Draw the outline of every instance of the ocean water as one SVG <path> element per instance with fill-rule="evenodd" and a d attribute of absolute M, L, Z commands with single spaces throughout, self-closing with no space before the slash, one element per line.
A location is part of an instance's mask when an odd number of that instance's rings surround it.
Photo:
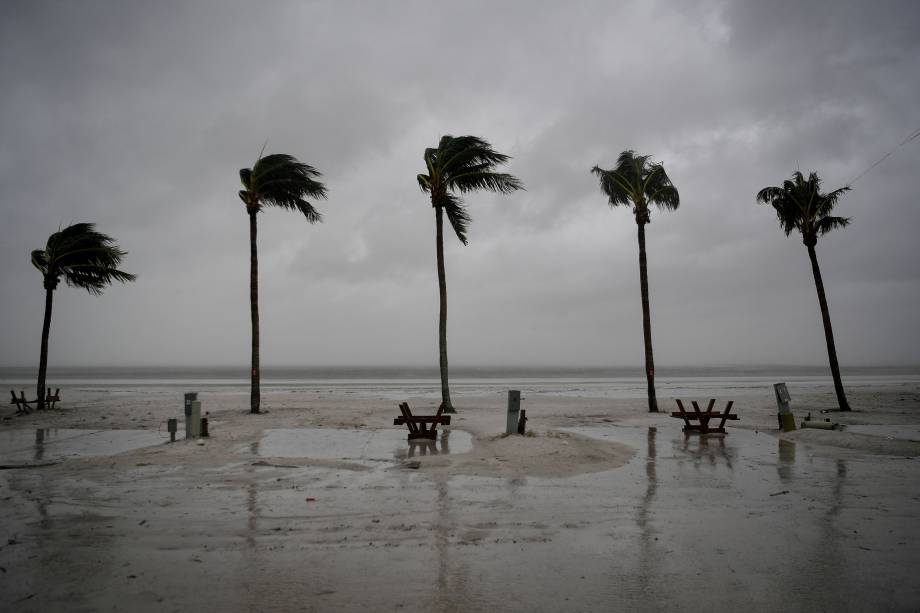
<path fill-rule="evenodd" d="M 452 394 L 478 396 L 506 393 L 508 389 L 519 389 L 524 394 L 600 398 L 642 398 L 647 391 L 643 368 L 570 368 L 455 367 L 450 374 Z M 300 368 L 263 368 L 261 383 L 264 393 L 297 393 L 318 397 L 386 398 L 395 400 L 410 397 L 439 398 L 440 388 L 437 368 L 399 367 L 352 367 Z M 72 367 L 50 369 L 47 385 L 89 392 L 125 394 L 174 394 L 177 390 L 235 394 L 247 392 L 249 383 L 247 368 L 215 367 Z M 772 384 L 782 380 L 798 390 L 815 391 L 831 387 L 830 373 L 826 367 L 759 366 L 755 367 L 659 367 L 656 374 L 656 389 L 660 397 L 735 395 L 772 393 Z M 847 387 L 916 389 L 920 384 L 920 367 L 863 367 L 843 370 L 844 382 Z M 35 369 L 22 367 L 0 368 L 0 387 L 30 390 L 35 383 Z"/>

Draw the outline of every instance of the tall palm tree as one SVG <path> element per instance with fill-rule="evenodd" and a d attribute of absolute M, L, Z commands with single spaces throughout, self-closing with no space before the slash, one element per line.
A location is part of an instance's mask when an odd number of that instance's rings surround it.
<path fill-rule="evenodd" d="M 429 193 L 436 220 L 436 247 L 440 302 L 439 319 L 439 346 L 442 401 L 445 412 L 454 413 L 448 385 L 448 368 L 446 335 L 447 301 L 443 246 L 443 215 L 446 215 L 457 237 L 463 244 L 467 244 L 467 229 L 471 219 L 460 196 L 469 192 L 483 190 L 507 194 L 523 188 L 522 183 L 515 177 L 509 174 L 494 172 L 495 167 L 506 163 L 511 157 L 494 151 L 488 142 L 475 136 L 455 136 L 443 135 L 436 148 L 427 148 L 423 156 L 428 174 L 418 174 L 417 179 L 422 192 Z"/>
<path fill-rule="evenodd" d="M 260 413 L 260 377 L 258 287 L 257 214 L 266 206 L 274 206 L 303 213 L 309 223 L 321 222 L 321 215 L 305 198 L 326 198 L 326 186 L 315 179 L 322 176 L 315 168 L 300 162 L 290 155 L 274 154 L 262 157 L 261 153 L 252 169 L 245 168 L 238 171 L 244 189 L 238 192 L 249 217 L 250 239 L 250 292 L 252 335 L 251 356 L 251 413 Z"/>
<path fill-rule="evenodd" d="M 830 366 L 840 411 L 849 411 L 850 407 L 846 398 L 841 379 L 829 311 L 823 283 L 815 249 L 818 237 L 838 228 L 843 228 L 849 224 L 849 218 L 832 216 L 831 212 L 844 193 L 849 190 L 848 185 L 826 194 L 820 191 L 821 181 L 816 173 L 811 172 L 807 179 L 798 170 L 781 186 L 765 187 L 757 193 L 756 199 L 759 203 L 772 205 L 787 237 L 795 230 L 800 232 L 810 258 L 823 323 Z"/>
<path fill-rule="evenodd" d="M 652 162 L 649 155 L 638 155 L 631 149 L 621 153 L 614 168 L 609 170 L 593 167 L 591 172 L 599 177 L 601 190 L 607 196 L 610 207 L 632 204 L 634 217 L 638 227 L 639 261 L 646 371 L 649 412 L 658 412 L 654 380 L 654 365 L 652 345 L 645 235 L 645 225 L 650 223 L 650 204 L 665 210 L 676 210 L 679 206 L 679 193 L 668 177 L 662 164 Z"/>
<path fill-rule="evenodd" d="M 90 294 L 101 295 L 103 288 L 115 281 L 124 282 L 133 281 L 136 277 L 117 268 L 126 252 L 119 249 L 112 238 L 95 230 L 95 225 L 91 223 L 76 223 L 50 235 L 44 248 L 32 251 L 31 262 L 42 274 L 45 291 L 45 305 L 37 386 L 38 409 L 45 409 L 45 391 L 49 338 L 53 298 L 53 293 L 62 278 L 68 286 L 86 289 Z"/>

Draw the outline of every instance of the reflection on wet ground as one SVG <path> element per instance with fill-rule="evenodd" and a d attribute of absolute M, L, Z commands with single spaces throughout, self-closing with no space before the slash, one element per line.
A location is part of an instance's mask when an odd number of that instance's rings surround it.
<path fill-rule="evenodd" d="M 93 480 L 53 479 L 54 472 L 10 471 L 0 477 L 6 495 L 41 519 L 12 526 L 18 545 L 0 550 L 11 591 L 0 597 L 0 605 L 33 594 L 21 610 L 110 609 L 113 589 L 125 610 L 167 610 L 201 608 L 224 611 L 349 610 L 460 611 L 721 611 L 745 607 L 757 610 L 915 610 L 920 600 L 920 585 L 913 579 L 920 562 L 920 497 L 916 492 L 917 462 L 900 458 L 835 460 L 813 455 L 807 448 L 747 430 L 733 430 L 726 437 L 687 438 L 678 427 L 572 428 L 583 435 L 626 443 L 638 451 L 632 461 L 616 470 L 558 479 L 428 475 L 422 470 L 349 470 L 326 467 L 282 467 L 248 462 L 192 470 L 147 466 Z M 408 453 L 404 432 L 400 440 L 340 443 L 335 459 L 346 449 L 355 457 L 393 459 L 397 442 Z M 268 437 L 238 452 L 254 458 L 283 452 L 287 444 Z M 222 586 L 219 590 L 200 590 L 202 584 Z"/>
<path fill-rule="evenodd" d="M 0 464 L 16 464 L 34 462 L 50 462 L 70 457 L 111 455 L 131 450 L 163 443 L 168 439 L 155 432 L 143 430 L 105 430 L 59 429 L 50 428 L 31 430 L 8 430 L 0 432 Z"/>
<path fill-rule="evenodd" d="M 421 440 L 407 441 L 407 431 L 396 429 L 371 430 L 367 429 L 304 428 L 300 429 L 266 429 L 259 445 L 258 454 L 264 457 L 303 458 L 357 462 L 381 462 L 410 457 L 468 452 L 472 447 L 472 438 L 469 433 L 458 430 L 442 430 L 436 440 Z"/>
<path fill-rule="evenodd" d="M 908 441 L 920 442 L 920 425 L 914 424 L 910 425 L 846 425 L 846 432 L 883 437 L 893 439 L 910 440 Z"/>

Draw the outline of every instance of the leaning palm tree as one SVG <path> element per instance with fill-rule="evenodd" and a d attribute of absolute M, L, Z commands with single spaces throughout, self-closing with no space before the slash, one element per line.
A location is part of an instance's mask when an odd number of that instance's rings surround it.
<path fill-rule="evenodd" d="M 621 153 L 614 168 L 609 170 L 593 167 L 591 172 L 599 177 L 601 190 L 607 196 L 610 207 L 632 204 L 634 217 L 638 227 L 639 261 L 646 371 L 649 412 L 658 412 L 654 380 L 654 365 L 652 345 L 645 235 L 645 225 L 651 222 L 649 205 L 653 204 L 664 210 L 676 210 L 679 205 L 679 194 L 667 175 L 662 164 L 653 162 L 648 155 L 636 155 L 632 149 Z"/>
<path fill-rule="evenodd" d="M 136 277 L 117 268 L 126 252 L 119 249 L 112 238 L 95 230 L 95 225 L 91 223 L 77 223 L 55 232 L 48 238 L 45 248 L 31 251 L 31 263 L 42 273 L 45 292 L 45 307 L 40 352 L 40 359 L 37 384 L 37 408 L 43 410 L 45 406 L 45 387 L 47 370 L 48 348 L 53 298 L 53 293 L 62 278 L 68 286 L 86 289 L 90 294 L 101 295 L 103 288 L 115 281 L 124 282 L 133 281 Z"/>
<path fill-rule="evenodd" d="M 273 154 L 264 157 L 260 155 L 252 169 L 245 168 L 238 171 L 244 189 L 238 192 L 249 217 L 250 239 L 250 296 L 252 329 L 251 360 L 251 413 L 260 413 L 260 381 L 257 232 L 257 214 L 266 206 L 276 206 L 284 209 L 301 211 L 310 223 L 321 222 L 321 215 L 305 198 L 326 198 L 326 186 L 315 179 L 321 176 L 320 172 L 287 154 Z"/>
<path fill-rule="evenodd" d="M 439 321 L 439 348 L 442 401 L 445 412 L 454 413 L 448 385 L 448 368 L 446 335 L 447 301 L 443 245 L 443 217 L 445 213 L 457 237 L 463 244 L 467 244 L 467 229 L 471 219 L 459 195 L 478 190 L 484 190 L 506 194 L 523 188 L 522 183 L 513 175 L 494 172 L 495 167 L 506 163 L 511 157 L 494 151 L 488 142 L 475 136 L 455 136 L 444 135 L 436 148 L 426 148 L 424 155 L 427 174 L 418 174 L 417 179 L 422 192 L 429 193 L 436 220 L 436 249 L 440 300 Z"/>
<path fill-rule="evenodd" d="M 810 258 L 823 324 L 829 359 L 839 410 L 850 411 L 842 384 L 826 296 L 815 249 L 818 237 L 849 224 L 849 218 L 832 216 L 831 212 L 843 194 L 851 188 L 846 186 L 829 193 L 820 193 L 820 178 L 812 171 L 806 180 L 801 172 L 796 171 L 782 186 L 766 187 L 759 191 L 756 198 L 759 203 L 770 204 L 775 209 L 779 221 L 787 237 L 795 230 L 800 232 Z"/>

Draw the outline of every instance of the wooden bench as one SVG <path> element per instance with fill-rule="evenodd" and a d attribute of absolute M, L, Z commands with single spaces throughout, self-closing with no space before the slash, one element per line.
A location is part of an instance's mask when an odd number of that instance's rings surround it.
<path fill-rule="evenodd" d="M 17 398 L 14 390 L 10 390 L 12 399 L 10 404 L 15 404 L 17 408 L 16 414 L 28 414 L 32 408 L 31 405 L 36 404 L 39 400 L 26 400 L 24 391 L 20 390 L 20 396 Z M 59 396 L 60 388 L 57 388 L 52 395 L 51 388 L 47 388 L 45 402 L 47 408 L 53 409 L 56 402 L 61 401 Z"/>
<path fill-rule="evenodd" d="M 686 411 L 680 399 L 676 399 L 679 411 L 670 413 L 672 417 L 683 419 L 685 423 L 683 431 L 689 433 L 694 432 L 702 434 L 719 433 L 725 433 L 725 422 L 728 420 L 739 420 L 739 415 L 730 413 L 733 405 L 733 401 L 729 401 L 723 413 L 713 412 L 713 408 L 715 404 L 715 399 L 710 399 L 708 406 L 706 411 L 701 411 L 696 401 L 692 401 L 693 411 Z M 717 427 L 709 427 L 709 421 L 718 417 L 721 421 Z M 699 423 L 690 423 L 694 421 Z"/>
<path fill-rule="evenodd" d="M 410 441 L 416 439 L 424 439 L 435 440 L 437 434 L 436 429 L 438 424 L 449 425 L 451 420 L 450 415 L 442 415 L 444 407 L 443 402 L 439 407 L 436 415 L 413 415 L 407 403 L 404 402 L 399 404 L 401 416 L 394 418 L 394 425 L 406 425 L 409 430 L 408 438 Z"/>

